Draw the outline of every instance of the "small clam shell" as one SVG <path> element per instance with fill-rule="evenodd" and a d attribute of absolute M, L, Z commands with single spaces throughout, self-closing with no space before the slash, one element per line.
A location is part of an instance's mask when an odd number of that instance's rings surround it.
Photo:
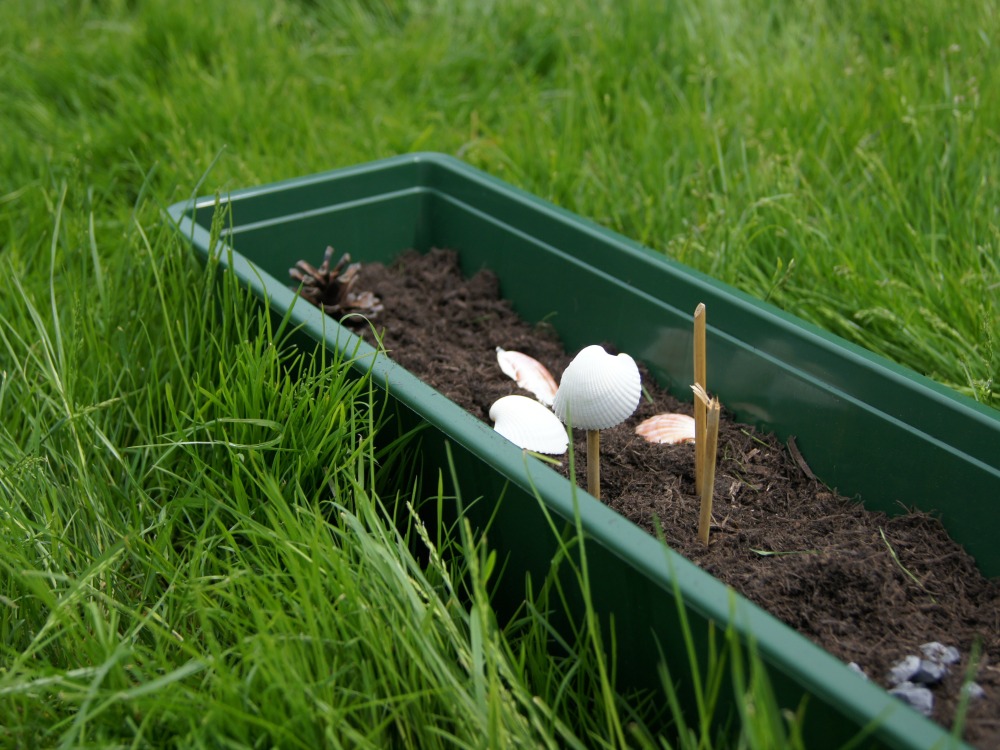
<path fill-rule="evenodd" d="M 560 455 L 566 452 L 568 445 L 568 439 L 566 428 L 550 410 L 538 402 L 520 395 L 510 395 L 498 399 L 490 408 L 489 416 L 494 422 L 495 431 L 522 448 L 540 453 Z"/>
<path fill-rule="evenodd" d="M 551 406 L 558 386 L 554 378 L 544 366 L 532 357 L 516 351 L 509 351 L 497 346 L 496 350 L 498 362 L 502 371 L 517 382 L 518 386 L 532 393 L 544 405 Z"/>
<path fill-rule="evenodd" d="M 559 387 L 553 402 L 553 410 L 560 420 L 571 419 L 573 427 L 590 430 L 597 430 L 615 426 L 629 417 L 637 408 L 641 395 L 641 377 L 634 360 L 628 354 L 609 355 L 600 345 L 591 345 L 581 350 L 563 373 Z"/>
<path fill-rule="evenodd" d="M 636 427 L 635 433 L 651 443 L 676 444 L 691 442 L 695 442 L 695 421 L 693 417 L 687 415 L 672 413 L 657 414 L 645 420 Z"/>

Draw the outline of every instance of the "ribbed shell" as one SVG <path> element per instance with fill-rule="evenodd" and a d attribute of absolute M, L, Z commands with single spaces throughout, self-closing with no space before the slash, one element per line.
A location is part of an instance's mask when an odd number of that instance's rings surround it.
<path fill-rule="evenodd" d="M 676 444 L 695 441 L 695 420 L 691 416 L 673 413 L 665 413 L 656 415 L 645 420 L 636 427 L 635 433 L 651 443 Z"/>
<path fill-rule="evenodd" d="M 592 345 L 582 349 L 563 373 L 553 404 L 553 409 L 557 417 L 564 422 L 570 417 L 574 428 L 593 430 L 605 429 L 617 425 L 629 417 L 637 408 L 641 395 L 641 377 L 635 362 L 628 354 L 609 355 L 600 345 Z"/>
<path fill-rule="evenodd" d="M 550 410 L 535 400 L 519 395 L 509 395 L 499 399 L 491 406 L 489 414 L 496 432 L 522 448 L 540 453 L 559 455 L 566 452 L 568 445 L 568 439 L 566 428 Z"/>
<path fill-rule="evenodd" d="M 517 382 L 518 386 L 532 393 L 539 401 L 547 406 L 551 406 L 558 386 L 551 374 L 543 365 L 533 358 L 520 352 L 504 350 L 502 347 L 496 346 L 497 359 L 502 371 Z"/>

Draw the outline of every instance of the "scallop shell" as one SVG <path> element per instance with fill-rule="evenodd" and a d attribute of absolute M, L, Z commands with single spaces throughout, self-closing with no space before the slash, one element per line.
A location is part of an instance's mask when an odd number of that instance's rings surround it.
<path fill-rule="evenodd" d="M 570 417 L 574 427 L 588 430 L 603 429 L 617 425 L 629 417 L 637 408 L 641 395 L 641 377 L 634 360 L 628 354 L 609 355 L 600 345 L 592 345 L 582 349 L 563 373 L 553 404 L 553 409 L 557 417 L 564 422 Z"/>
<path fill-rule="evenodd" d="M 498 362 L 502 371 L 517 382 L 518 386 L 532 393 L 543 404 L 551 407 L 558 386 L 552 375 L 540 362 L 529 356 L 517 351 L 509 351 L 497 346 L 496 350 Z"/>
<path fill-rule="evenodd" d="M 676 444 L 694 442 L 696 438 L 695 433 L 695 421 L 693 417 L 687 415 L 672 413 L 657 414 L 645 420 L 636 427 L 635 433 L 651 443 Z"/>
<path fill-rule="evenodd" d="M 524 396 L 510 395 L 498 399 L 490 408 L 489 417 L 495 422 L 494 427 L 496 432 L 522 448 L 536 452 L 556 455 L 565 453 L 568 446 L 568 436 L 565 427 L 551 411 L 538 402 Z"/>

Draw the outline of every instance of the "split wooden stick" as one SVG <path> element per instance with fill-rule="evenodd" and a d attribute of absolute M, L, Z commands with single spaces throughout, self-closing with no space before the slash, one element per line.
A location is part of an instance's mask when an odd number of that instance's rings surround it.
<path fill-rule="evenodd" d="M 706 411 L 706 428 L 704 436 L 704 474 L 700 491 L 699 539 L 703 544 L 708 545 L 713 499 L 717 452 L 719 420 L 721 408 L 719 401 L 715 398 L 709 399 L 707 392 L 697 384 L 692 387 L 696 397 L 696 404 L 701 403 Z"/>
<path fill-rule="evenodd" d="M 694 313 L 694 384 L 707 393 L 706 370 L 706 326 L 705 307 L 704 303 L 699 303 Z M 695 470 L 696 492 L 700 495 L 703 489 L 703 478 L 705 467 L 706 423 L 706 404 L 696 397 L 694 406 L 695 428 Z"/>
<path fill-rule="evenodd" d="M 587 474 L 588 492 L 596 498 L 600 500 L 600 430 L 587 430 Z"/>

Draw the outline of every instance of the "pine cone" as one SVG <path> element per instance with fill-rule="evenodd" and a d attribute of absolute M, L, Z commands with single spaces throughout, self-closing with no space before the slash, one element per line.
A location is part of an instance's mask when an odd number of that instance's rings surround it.
<path fill-rule="evenodd" d="M 384 308 L 380 300 L 371 291 L 355 291 L 354 287 L 361 267 L 360 263 L 350 263 L 350 255 L 345 253 L 332 269 L 330 264 L 334 251 L 333 246 L 327 246 L 322 263 L 318 269 L 304 260 L 300 260 L 289 271 L 290 277 L 300 283 L 298 294 L 330 315 L 338 319 L 350 313 L 355 313 L 368 317 L 372 317 Z"/>

